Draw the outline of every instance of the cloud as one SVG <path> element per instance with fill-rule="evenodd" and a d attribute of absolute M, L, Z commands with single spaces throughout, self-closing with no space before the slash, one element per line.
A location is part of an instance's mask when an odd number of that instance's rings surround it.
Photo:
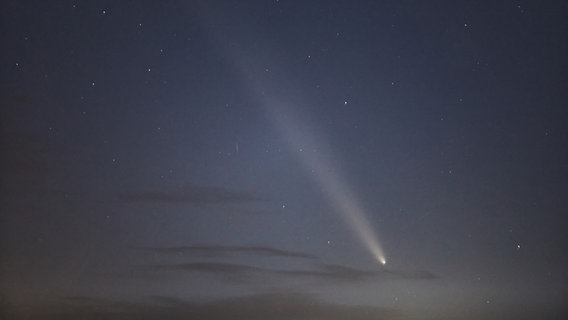
<path fill-rule="evenodd" d="M 390 269 L 385 269 L 384 272 L 393 276 L 397 278 L 403 279 L 416 280 L 429 280 L 438 279 L 441 278 L 437 275 L 429 271 L 422 270 L 409 272 L 407 271 L 396 270 Z"/>
<path fill-rule="evenodd" d="M 64 168 L 60 155 L 60 150 L 54 147 L 53 141 L 49 138 L 30 132 L 16 132 L 1 130 L 0 135 L 0 174 L 2 178 L 0 185 L 0 198 L 11 207 L 8 211 L 17 212 L 22 212 L 30 206 L 39 206 L 39 199 L 45 199 L 57 191 L 57 185 L 51 184 L 51 178 L 60 173 Z M 28 201 L 33 198 L 36 201 Z"/>
<path fill-rule="evenodd" d="M 70 296 L 62 298 L 65 301 L 72 302 L 77 303 L 75 302 L 86 304 L 94 303 L 98 304 L 103 302 L 107 302 L 107 301 L 100 298 L 91 297 L 87 296 Z"/>
<path fill-rule="evenodd" d="M 326 264 L 322 264 L 317 269 L 303 270 L 292 270 L 286 271 L 286 274 L 291 276 L 319 278 L 324 280 L 341 281 L 359 281 L 375 277 L 379 277 L 381 274 L 380 270 L 363 270 L 345 266 Z"/>
<path fill-rule="evenodd" d="M 48 161 L 53 152 L 49 140 L 37 134 L 18 132 L 8 132 L 2 131 L 2 142 L 0 145 L 0 150 L 3 156 L 0 159 L 0 167 L 4 175 L 14 175 L 20 177 L 23 175 L 32 176 L 44 175 L 55 171 L 57 167 Z"/>
<path fill-rule="evenodd" d="M 42 315 L 42 319 L 107 319 L 111 320 L 118 319 L 124 320 L 135 319 L 143 320 L 166 319 L 176 320 L 181 319 L 221 320 L 236 319 L 266 320 L 271 319 L 321 319 L 334 320 L 347 319 L 351 320 L 384 319 L 393 319 L 401 316 L 398 310 L 374 306 L 347 305 L 328 302 L 317 298 L 310 294 L 298 293 L 269 293 L 223 299 L 204 303 L 186 302 L 173 297 L 165 296 L 153 296 L 150 303 L 132 303 L 110 302 L 105 306 L 100 305 L 96 308 L 92 308 L 87 299 L 76 300 L 74 306 L 69 306 L 69 300 L 56 309 Z"/>
<path fill-rule="evenodd" d="M 367 270 L 359 269 L 346 266 L 327 264 L 323 264 L 310 269 L 281 269 L 267 268 L 242 264 L 211 262 L 194 262 L 190 263 L 168 264 L 154 265 L 149 267 L 156 271 L 178 271 L 198 273 L 213 275 L 223 279 L 235 281 L 253 280 L 267 276 L 286 277 L 288 281 L 290 278 L 301 279 L 318 280 L 328 282 L 355 282 L 367 280 L 378 279 L 386 277 L 397 279 L 414 280 L 431 280 L 439 278 L 434 274 L 428 271 L 408 272 L 387 269 Z"/>
<path fill-rule="evenodd" d="M 174 192 L 154 191 L 143 191 L 123 193 L 119 194 L 119 198 L 125 202 L 142 203 L 159 203 L 182 204 L 194 205 L 217 204 L 241 203 L 262 201 L 262 199 L 249 192 L 240 191 L 216 187 L 190 186 L 192 187 L 186 187 Z"/>
<path fill-rule="evenodd" d="M 233 255 L 240 254 L 254 255 L 272 257 L 290 258 L 311 259 L 317 259 L 314 255 L 300 252 L 284 250 L 270 247 L 258 246 L 223 246 L 202 245 L 198 246 L 185 246 L 163 247 L 136 247 L 133 249 L 162 254 L 178 254 L 180 253 L 192 255 L 205 256 Z"/>
<path fill-rule="evenodd" d="M 158 295 L 154 295 L 149 297 L 151 301 L 160 305 L 178 306 L 182 305 L 186 305 L 189 303 L 188 302 L 175 297 L 170 296 Z"/>
<path fill-rule="evenodd" d="M 29 108 L 33 106 L 37 106 L 38 105 L 38 101 L 36 97 L 28 94 L 11 94 L 13 95 L 8 95 L 3 97 L 5 105 L 14 109 Z"/>
<path fill-rule="evenodd" d="M 158 271 L 178 271 L 194 273 L 206 274 L 214 276 L 224 280 L 235 282 L 243 282 L 246 280 L 251 280 L 251 277 L 255 276 L 278 275 L 280 271 L 271 269 L 241 264 L 210 262 L 194 262 L 192 263 L 170 264 L 164 264 L 148 266 L 151 270 Z"/>
<path fill-rule="evenodd" d="M 97 297 L 91 296 L 76 295 L 74 296 L 63 297 L 61 300 L 61 304 L 67 307 L 77 308 L 77 307 L 85 309 L 87 308 L 106 309 L 123 309 L 132 307 L 135 304 L 127 301 L 115 300 L 108 298 Z"/>
<path fill-rule="evenodd" d="M 346 266 L 330 264 L 324 264 L 319 266 L 319 268 L 311 270 L 287 270 L 281 274 L 293 276 L 301 276 L 317 278 L 325 280 L 340 282 L 351 281 L 361 281 L 384 278 L 415 280 L 429 280 L 438 279 L 438 276 L 428 271 L 421 271 L 409 272 L 398 270 L 385 269 L 369 270 L 358 269 Z"/>
<path fill-rule="evenodd" d="M 254 283 L 259 280 L 264 280 L 270 276 L 271 280 L 298 281 L 307 280 L 311 282 L 334 283 L 354 282 L 370 280 L 389 279 L 418 280 L 432 280 L 440 278 L 430 271 L 408 271 L 379 267 L 369 270 L 334 264 L 311 264 L 320 260 L 317 256 L 301 252 L 285 250 L 263 246 L 200 245 L 192 245 L 190 246 L 152 247 L 132 247 L 132 249 L 150 253 L 154 256 L 160 254 L 191 259 L 204 256 L 216 258 L 228 256 L 232 258 L 240 255 L 247 255 L 297 259 L 311 263 L 305 267 L 299 268 L 275 268 L 250 264 L 234 263 L 223 261 L 200 261 L 178 262 L 166 262 L 133 266 L 131 270 L 104 274 L 108 278 L 120 279 L 143 280 L 164 279 L 164 276 L 170 277 L 175 273 L 183 273 L 207 275 L 223 280 Z"/>

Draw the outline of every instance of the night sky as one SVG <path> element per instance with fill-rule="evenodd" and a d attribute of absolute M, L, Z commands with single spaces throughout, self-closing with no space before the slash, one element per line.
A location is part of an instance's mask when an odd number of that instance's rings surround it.
<path fill-rule="evenodd" d="M 3 1 L 1 7 L 1 131 L 0 319 L 203 319 L 207 320 L 392 319 L 564 319 L 568 318 L 568 6 L 564 1 L 248 1 Z"/>

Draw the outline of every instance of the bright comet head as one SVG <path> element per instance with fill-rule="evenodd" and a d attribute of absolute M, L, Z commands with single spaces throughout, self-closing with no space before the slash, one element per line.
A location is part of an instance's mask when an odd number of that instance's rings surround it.
<path fill-rule="evenodd" d="M 386 260 L 384 256 L 379 256 L 378 259 L 381 264 L 384 265 L 386 264 Z"/>

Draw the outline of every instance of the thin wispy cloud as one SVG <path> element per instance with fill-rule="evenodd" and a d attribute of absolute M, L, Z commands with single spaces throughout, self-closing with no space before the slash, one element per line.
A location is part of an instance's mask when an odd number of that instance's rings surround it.
<path fill-rule="evenodd" d="M 424 270 L 412 271 L 407 271 L 388 269 L 384 269 L 384 272 L 396 278 L 414 280 L 412 279 L 421 280 L 425 280 L 436 279 L 440 278 L 439 276 L 429 271 Z"/>
<path fill-rule="evenodd" d="M 253 281 L 258 278 L 261 279 L 266 276 L 281 277 L 285 280 L 318 280 L 328 282 L 357 282 L 367 280 L 376 280 L 384 278 L 415 280 L 432 280 L 440 277 L 428 271 L 412 272 L 407 272 L 387 269 L 367 270 L 359 269 L 346 266 L 326 264 L 320 265 L 313 268 L 299 269 L 284 269 L 268 268 L 242 264 L 211 262 L 193 262 L 191 263 L 167 264 L 153 265 L 148 267 L 155 271 L 174 271 L 206 274 L 224 279 L 243 281 L 246 280 Z"/>
<path fill-rule="evenodd" d="M 183 254 L 201 256 L 218 256 L 237 255 L 241 254 L 271 257 L 292 258 L 309 259 L 317 259 L 317 257 L 313 255 L 301 252 L 278 249 L 277 248 L 262 246 L 235 246 L 196 245 L 192 246 L 183 246 L 161 247 L 133 247 L 137 250 L 161 254 Z"/>
<path fill-rule="evenodd" d="M 40 176 L 44 176 L 49 173 L 54 173 L 59 167 L 53 163 L 53 159 L 54 151 L 53 147 L 48 139 L 37 134 L 26 132 L 10 132 L 2 131 L 2 142 L 0 145 L 0 151 L 2 151 L 2 157 L 0 157 L 0 168 L 4 175 L 15 175 L 21 178 L 23 174 L 27 177 Z"/>
<path fill-rule="evenodd" d="M 379 277 L 382 273 L 378 270 L 363 270 L 345 266 L 327 264 L 323 264 L 314 269 L 285 270 L 285 274 L 290 276 L 299 277 L 310 277 L 318 279 L 336 281 L 359 281 L 375 277 Z"/>

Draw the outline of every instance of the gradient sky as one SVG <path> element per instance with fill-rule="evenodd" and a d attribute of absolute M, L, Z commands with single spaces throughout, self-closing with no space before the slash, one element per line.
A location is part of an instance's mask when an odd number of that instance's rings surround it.
<path fill-rule="evenodd" d="M 568 108 L 568 7 L 564 1 L 250 1 L 3 1 L 1 11 L 1 142 L 0 307 L 3 319 L 351 319 L 565 319 L 568 315 Z M 384 252 L 388 264 L 382 267 L 368 247 L 374 237 Z"/>

